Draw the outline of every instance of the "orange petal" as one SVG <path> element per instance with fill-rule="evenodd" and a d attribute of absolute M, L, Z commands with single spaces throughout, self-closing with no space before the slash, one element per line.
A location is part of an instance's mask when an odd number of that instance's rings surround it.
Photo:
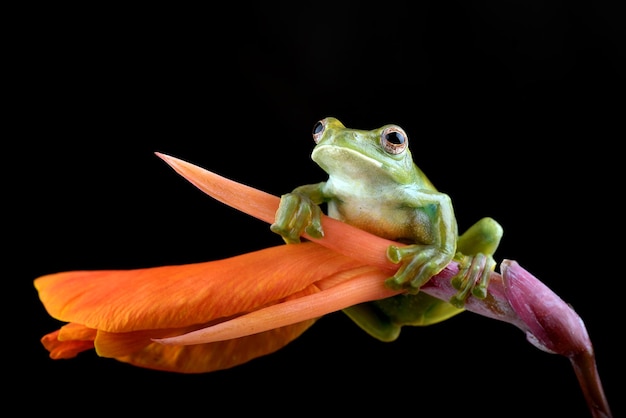
<path fill-rule="evenodd" d="M 241 211 L 256 217 L 269 223 L 274 221 L 275 213 L 278 208 L 279 200 L 276 196 L 260 191 L 259 190 L 225 178 L 188 162 L 162 153 L 156 152 L 155 154 L 163 160 L 179 174 L 195 186 L 217 200 Z"/>
<path fill-rule="evenodd" d="M 388 289 L 384 284 L 386 273 L 374 267 L 362 266 L 330 277 L 317 283 L 320 287 L 327 289 L 318 293 L 312 294 L 269 306 L 224 322 L 177 336 L 154 340 L 163 344 L 181 345 L 210 343 L 242 337 L 269 330 L 276 327 L 285 326 L 321 316 L 361 303 L 393 296 L 401 292 Z"/>
<path fill-rule="evenodd" d="M 185 346 L 164 345 L 152 341 L 142 349 L 126 356 L 116 357 L 117 360 L 141 367 L 165 371 L 184 373 L 204 373 L 234 367 L 261 356 L 273 353 L 298 337 L 313 324 L 313 320 L 285 327 L 278 328 L 262 333 L 242 338 L 208 344 Z"/>
<path fill-rule="evenodd" d="M 266 222 L 273 223 L 280 200 L 278 197 L 223 177 L 186 161 L 161 153 L 155 153 L 178 173 L 205 193 L 219 201 Z M 375 266 L 395 272 L 399 266 L 392 263 L 386 256 L 386 251 L 389 245 L 402 245 L 377 236 L 326 216 L 322 214 L 322 226 L 324 230 L 324 237 L 320 239 L 313 238 L 305 234 L 306 238 L 325 246 L 349 257 L 360 260 L 364 264 Z"/>
<path fill-rule="evenodd" d="M 296 245 L 282 245 L 217 261 L 176 266 L 168 266 L 129 270 L 81 271 L 59 273 L 41 277 L 35 280 L 35 286 L 43 303 L 50 315 L 62 321 L 78 323 L 90 328 L 111 332 L 125 332 L 150 329 L 177 328 L 206 323 L 213 320 L 251 311 L 299 291 L 323 277 L 358 266 L 359 262 L 312 243 L 305 243 Z"/>
<path fill-rule="evenodd" d="M 263 355 L 269 354 L 281 348 L 299 336 L 314 323 L 316 319 L 312 319 L 284 327 L 275 327 L 271 330 L 251 336 L 234 339 L 229 341 L 191 346 L 166 346 L 153 342 L 151 338 L 177 335 L 197 329 L 198 327 L 176 330 L 150 330 L 121 333 L 112 333 L 99 331 L 95 341 L 96 352 L 102 357 L 109 357 L 138 366 L 153 369 L 186 373 L 197 373 L 208 372 L 233 367 Z M 308 288 L 289 297 L 288 299 L 296 299 L 320 291 L 315 285 Z"/>
<path fill-rule="evenodd" d="M 142 350 L 151 343 L 151 338 L 158 336 L 173 336 L 178 335 L 186 330 L 193 331 L 199 327 L 195 326 L 176 329 L 156 329 L 125 332 L 110 332 L 99 330 L 94 342 L 94 347 L 98 355 L 102 357 L 115 358 L 126 356 Z"/>
<path fill-rule="evenodd" d="M 58 330 L 44 336 L 41 341 L 44 346 L 50 353 L 50 357 L 54 359 L 66 359 L 75 357 L 79 353 L 93 348 L 97 331 L 79 324 L 69 323 Z"/>

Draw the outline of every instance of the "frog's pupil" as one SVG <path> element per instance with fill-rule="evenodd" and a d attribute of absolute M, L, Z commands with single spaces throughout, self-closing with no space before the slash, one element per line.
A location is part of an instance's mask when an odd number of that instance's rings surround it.
<path fill-rule="evenodd" d="M 320 122 L 322 121 L 317 121 L 313 128 L 313 135 L 319 134 L 323 129 L 323 124 Z"/>
<path fill-rule="evenodd" d="M 389 132 L 386 137 L 387 141 L 394 144 L 399 145 L 404 144 L 405 140 L 404 136 L 398 132 Z"/>

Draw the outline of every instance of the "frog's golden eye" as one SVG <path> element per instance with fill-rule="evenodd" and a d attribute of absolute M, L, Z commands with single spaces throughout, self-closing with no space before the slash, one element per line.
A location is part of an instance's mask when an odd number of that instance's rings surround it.
<path fill-rule="evenodd" d="M 313 138 L 315 142 L 315 143 L 319 143 L 320 140 L 325 130 L 326 126 L 326 120 L 324 119 L 315 123 L 315 124 L 312 131 Z"/>
<path fill-rule="evenodd" d="M 401 153 L 407 148 L 408 144 L 408 137 L 404 131 L 404 130 L 397 126 L 389 126 L 382 131 L 380 139 L 380 143 L 383 148 L 387 153 L 396 155 Z"/>

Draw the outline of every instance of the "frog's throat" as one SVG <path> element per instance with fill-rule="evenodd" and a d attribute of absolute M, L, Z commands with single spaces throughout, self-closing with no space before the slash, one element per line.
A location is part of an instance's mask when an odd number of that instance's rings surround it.
<path fill-rule="evenodd" d="M 315 147 L 311 155 L 312 159 L 319 164 L 322 162 L 316 158 L 322 153 L 325 153 L 335 161 L 339 161 L 349 159 L 353 157 L 358 160 L 372 165 L 378 168 L 383 168 L 383 163 L 362 153 L 349 148 L 330 144 L 324 144 Z"/>

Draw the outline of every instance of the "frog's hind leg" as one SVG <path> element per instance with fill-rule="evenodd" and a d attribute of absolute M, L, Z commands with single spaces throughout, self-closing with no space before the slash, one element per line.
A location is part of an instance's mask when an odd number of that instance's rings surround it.
<path fill-rule="evenodd" d="M 457 240 L 457 251 L 467 255 L 474 255 L 480 253 L 494 256 L 493 255 L 497 249 L 503 234 L 503 230 L 499 223 L 489 217 L 485 217 L 478 221 L 463 233 Z"/>
<path fill-rule="evenodd" d="M 369 302 L 366 302 L 343 309 L 343 312 L 361 328 L 373 337 L 384 342 L 390 342 L 396 340 L 400 333 L 401 326 L 395 323 L 386 315 L 382 312 L 373 304 Z"/>
<path fill-rule="evenodd" d="M 424 326 L 437 323 L 453 316 L 463 311 L 464 304 L 470 292 L 478 297 L 485 297 L 490 273 L 496 267 L 492 256 L 498 247 L 502 234 L 502 228 L 496 221 L 490 218 L 483 218 L 475 224 L 459 237 L 457 243 L 457 254 L 454 259 L 461 264 L 460 272 L 452 279 L 454 287 L 460 291 L 448 303 L 435 298 L 423 292 L 415 294 L 403 294 L 372 302 L 367 302 L 346 308 L 342 311 L 365 331 L 372 336 L 382 341 L 392 341 L 398 338 L 402 325 Z"/>
<path fill-rule="evenodd" d="M 402 327 L 406 325 L 417 326 L 425 326 L 441 322 L 464 311 L 446 302 L 422 292 L 415 294 L 401 294 L 391 297 L 371 302 L 367 302 L 346 308 L 342 311 L 370 335 L 381 341 L 389 342 L 398 338 Z"/>
<path fill-rule="evenodd" d="M 496 263 L 493 257 L 503 235 L 503 229 L 494 219 L 487 217 L 480 220 L 469 228 L 466 232 L 459 237 L 457 243 L 457 254 L 455 258 L 460 264 L 460 271 L 452 280 L 452 284 L 459 292 L 449 300 L 454 306 L 462 307 L 471 292 L 475 297 L 482 298 L 486 297 L 490 273 L 495 269 Z"/>

